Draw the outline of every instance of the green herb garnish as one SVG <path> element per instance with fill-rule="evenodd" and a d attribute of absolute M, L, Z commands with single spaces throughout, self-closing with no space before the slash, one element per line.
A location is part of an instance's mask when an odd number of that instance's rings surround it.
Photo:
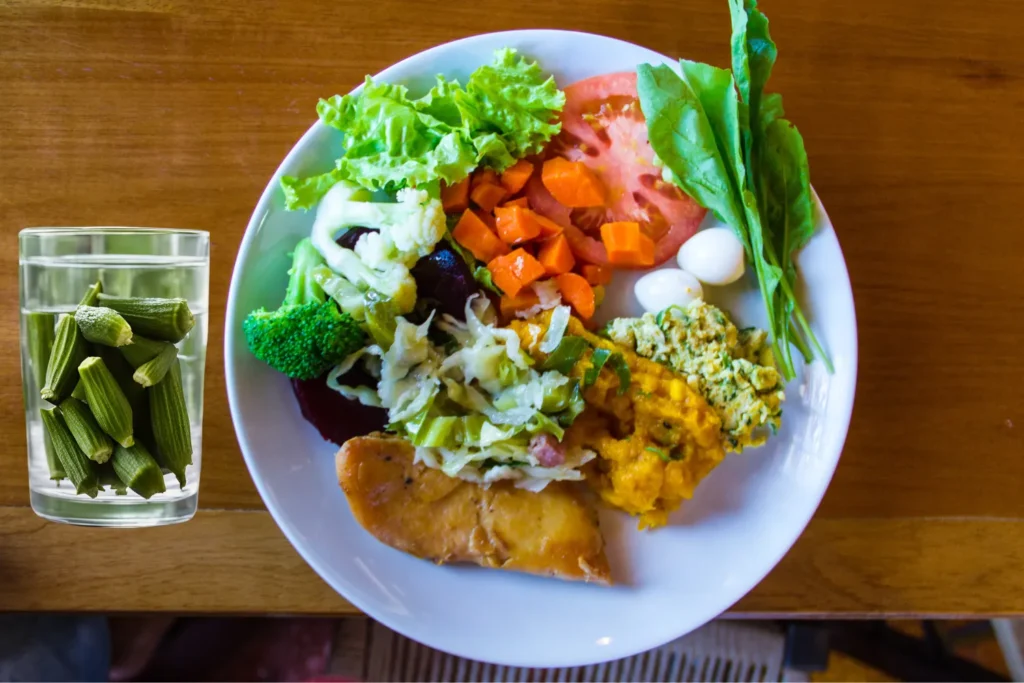
<path fill-rule="evenodd" d="M 608 358 L 607 362 L 617 375 L 619 380 L 619 387 L 617 392 L 620 396 L 628 389 L 631 383 L 631 372 L 622 354 L 620 353 L 614 353 Z"/>
<path fill-rule="evenodd" d="M 583 386 L 588 387 L 595 383 L 601 371 L 605 364 L 611 356 L 612 352 L 604 348 L 596 348 L 591 357 L 592 366 L 586 370 L 584 377 Z"/>
<path fill-rule="evenodd" d="M 564 375 L 568 375 L 579 360 L 589 345 L 585 339 L 579 336 L 565 335 L 552 353 L 548 355 L 539 368 L 543 371 L 554 370 Z"/>

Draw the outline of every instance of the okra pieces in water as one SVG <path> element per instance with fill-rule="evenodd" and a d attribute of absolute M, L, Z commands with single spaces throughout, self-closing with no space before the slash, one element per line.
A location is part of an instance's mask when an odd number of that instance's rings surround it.
<path fill-rule="evenodd" d="M 147 499 L 156 494 L 166 490 L 162 472 L 159 465 L 153 457 L 140 442 L 130 447 L 117 446 L 111 460 L 114 472 L 120 481 L 139 495 Z"/>
<path fill-rule="evenodd" d="M 70 396 L 60 403 L 60 411 L 70 432 L 81 450 L 88 458 L 98 463 L 104 463 L 109 459 L 113 451 L 113 443 L 110 438 L 99 426 L 88 406 Z"/>
<path fill-rule="evenodd" d="M 113 309 L 105 307 L 79 306 L 75 313 L 75 320 L 82 334 L 88 342 L 114 347 L 125 346 L 131 342 L 133 334 L 132 329 L 126 320 Z"/>
<path fill-rule="evenodd" d="M 58 408 L 49 408 L 40 410 L 43 427 L 53 446 L 55 452 L 68 478 L 75 487 L 76 493 L 96 497 L 98 490 L 97 478 L 93 463 L 79 448 L 71 434 Z"/>
<path fill-rule="evenodd" d="M 159 383 L 163 380 L 177 360 L 177 347 L 166 342 L 164 347 L 155 357 L 139 366 L 133 376 L 134 381 L 144 387 L 151 387 Z"/>
<path fill-rule="evenodd" d="M 99 426 L 118 443 L 125 447 L 133 445 L 132 409 L 124 393 L 102 359 L 98 357 L 89 357 L 79 365 L 79 374 L 83 384 L 89 407 Z"/>
<path fill-rule="evenodd" d="M 192 463 L 192 446 L 190 426 L 181 380 L 180 363 L 175 359 L 171 369 L 159 383 L 149 389 L 151 422 L 157 450 L 166 465 L 176 477 L 183 488 L 186 484 L 185 468 Z"/>
<path fill-rule="evenodd" d="M 176 343 L 182 340 L 194 326 L 194 318 L 185 299 L 135 298 L 122 298 L 100 294 L 100 300 L 103 305 L 115 310 L 124 318 L 135 332 L 149 337 Z"/>

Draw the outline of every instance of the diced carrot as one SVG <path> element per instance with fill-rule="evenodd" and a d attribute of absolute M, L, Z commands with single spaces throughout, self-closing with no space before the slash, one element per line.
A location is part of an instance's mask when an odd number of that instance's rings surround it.
<path fill-rule="evenodd" d="M 526 209 L 530 208 L 529 207 L 528 197 L 521 197 L 514 199 L 505 201 L 502 206 L 506 207 L 513 206 L 517 206 Z"/>
<path fill-rule="evenodd" d="M 494 283 L 508 296 L 514 297 L 525 287 L 544 275 L 544 268 L 537 260 L 523 249 L 517 249 L 509 254 L 497 257 L 488 263 L 488 268 L 491 272 Z"/>
<path fill-rule="evenodd" d="M 605 223 L 600 229 L 602 241 L 607 251 L 609 263 L 614 265 L 640 267 L 654 265 L 654 243 L 649 237 L 641 232 L 638 223 L 628 221 Z"/>
<path fill-rule="evenodd" d="M 594 290 L 581 275 L 573 273 L 564 273 L 555 278 L 564 301 L 569 303 L 579 316 L 585 320 L 590 319 L 594 314 L 596 307 Z"/>
<path fill-rule="evenodd" d="M 498 235 L 507 244 L 518 244 L 536 238 L 541 232 L 541 225 L 530 216 L 529 210 L 516 206 L 498 208 L 494 211 Z"/>
<path fill-rule="evenodd" d="M 569 272 L 575 266 L 575 259 L 569 247 L 568 241 L 564 234 L 559 234 L 543 243 L 540 247 L 537 257 L 549 275 L 558 275 Z"/>
<path fill-rule="evenodd" d="M 539 298 L 532 288 L 523 288 L 516 296 L 512 297 L 506 295 L 501 297 L 499 305 L 502 316 L 507 319 L 514 317 L 516 313 L 530 308 L 539 304 Z"/>
<path fill-rule="evenodd" d="M 447 213 L 456 213 L 464 211 L 468 208 L 469 202 L 470 179 L 467 177 L 453 185 L 442 185 L 441 195 L 443 210 Z"/>
<path fill-rule="evenodd" d="M 493 211 L 495 207 L 499 204 L 506 194 L 505 190 L 499 185 L 486 183 L 482 183 L 475 186 L 470 193 L 471 200 L 481 209 L 487 212 Z"/>
<path fill-rule="evenodd" d="M 594 286 L 600 286 L 610 284 L 612 277 L 612 268 L 590 264 L 584 264 L 580 270 L 582 275 L 588 283 Z"/>
<path fill-rule="evenodd" d="M 564 228 L 550 219 L 540 214 L 530 210 L 529 213 L 533 219 L 539 223 L 541 229 L 540 236 L 543 238 L 547 238 L 562 234 Z"/>
<path fill-rule="evenodd" d="M 521 159 L 502 173 L 500 179 L 501 185 L 507 190 L 509 194 L 514 194 L 520 191 L 525 185 L 534 171 L 534 165 L 525 159 Z"/>
<path fill-rule="evenodd" d="M 604 203 L 605 193 L 601 182 L 588 167 L 581 162 L 573 162 L 560 157 L 554 157 L 544 162 L 541 179 L 544 185 L 556 200 L 569 208 L 597 206 Z"/>
<path fill-rule="evenodd" d="M 501 185 L 498 174 L 494 170 L 487 168 L 475 171 L 472 176 L 472 188 L 474 188 L 478 185 L 483 184 Z"/>
<path fill-rule="evenodd" d="M 496 220 L 493 213 L 483 213 L 477 215 L 496 235 L 497 231 Z"/>
<path fill-rule="evenodd" d="M 455 227 L 452 231 L 452 235 L 457 242 L 471 252 L 476 259 L 487 263 L 498 256 L 509 253 L 509 249 L 480 218 L 473 210 L 467 209 L 463 213 Z"/>

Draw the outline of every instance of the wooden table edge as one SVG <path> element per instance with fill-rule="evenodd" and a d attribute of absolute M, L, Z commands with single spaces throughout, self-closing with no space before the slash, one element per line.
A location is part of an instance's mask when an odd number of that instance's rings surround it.
<path fill-rule="evenodd" d="M 26 507 L 0 507 L 0 611 L 50 611 L 128 613 L 346 615 L 360 612 L 323 582 L 291 547 L 266 510 L 202 509 L 191 522 L 171 526 L 123 530 L 76 527 L 44 521 Z M 1024 519 L 962 518 L 815 518 L 795 546 L 766 578 L 727 612 L 730 618 L 776 618 L 985 617 L 1024 616 Z"/>

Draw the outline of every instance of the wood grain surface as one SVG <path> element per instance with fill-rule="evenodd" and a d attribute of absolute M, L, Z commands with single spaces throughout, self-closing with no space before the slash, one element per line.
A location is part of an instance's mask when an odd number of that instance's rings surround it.
<path fill-rule="evenodd" d="M 450 3 L 441 11 L 408 0 L 196 1 L 178 0 L 0 0 L 0 341 L 8 350 L 0 364 L 0 609 L 179 610 L 198 612 L 338 612 L 350 609 L 303 564 L 264 511 L 242 461 L 230 422 L 222 374 L 222 320 L 233 258 L 252 209 L 278 163 L 314 119 L 316 98 L 349 90 L 366 75 L 434 44 L 477 33 L 516 28 L 551 27 L 605 33 L 675 56 L 728 64 L 728 16 L 725 0 L 596 0 L 584 5 L 564 0 Z M 859 321 L 860 375 L 853 423 L 840 467 L 815 521 L 790 555 L 737 609 L 747 613 L 1024 613 L 1024 353 L 1024 236 L 1019 217 L 1024 188 L 1024 139 L 1016 132 L 1024 102 L 1024 2 L 1008 1 L 763 0 L 781 56 L 772 82 L 807 141 L 814 184 L 836 226 L 851 272 Z M 111 563 L 100 532 L 45 524 L 29 511 L 17 329 L 17 231 L 28 226 L 100 224 L 202 228 L 212 232 L 211 323 L 204 430 L 203 513 L 180 527 L 122 532 L 117 559 Z M 61 579 L 68 562 L 109 576 L 153 577 L 148 586 L 110 592 L 97 581 Z"/>

